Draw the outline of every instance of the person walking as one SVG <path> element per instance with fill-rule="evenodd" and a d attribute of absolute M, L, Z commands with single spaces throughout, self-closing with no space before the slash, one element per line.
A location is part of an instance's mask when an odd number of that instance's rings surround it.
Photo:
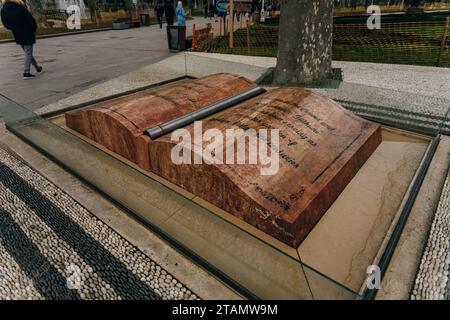
<path fill-rule="evenodd" d="M 33 55 L 33 46 L 35 43 L 35 35 L 37 28 L 37 23 L 26 7 L 25 3 L 21 0 L 1 0 L 4 4 L 1 11 L 1 20 L 5 28 L 12 31 L 16 43 L 21 46 L 25 54 L 23 79 L 27 80 L 35 78 L 30 69 L 31 65 L 33 65 L 37 72 L 41 73 L 43 70 L 42 66 L 38 65 Z"/>
<path fill-rule="evenodd" d="M 186 21 L 185 17 L 186 15 L 185 10 L 184 10 L 182 1 L 179 1 L 176 10 L 176 14 L 177 18 L 178 26 L 185 27 L 186 27 Z"/>
<path fill-rule="evenodd" d="M 173 1 L 167 0 L 164 3 L 164 12 L 166 17 L 166 21 L 169 26 L 173 26 L 174 22 L 175 12 L 172 2 Z"/>
<path fill-rule="evenodd" d="M 158 1 L 154 9 L 155 14 L 159 25 L 160 27 L 161 30 L 163 26 L 162 18 L 164 14 L 164 9 L 161 2 L 159 1 Z"/>

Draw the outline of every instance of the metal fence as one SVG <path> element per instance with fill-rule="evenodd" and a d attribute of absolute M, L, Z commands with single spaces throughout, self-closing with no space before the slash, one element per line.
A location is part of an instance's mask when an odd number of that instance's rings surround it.
<path fill-rule="evenodd" d="M 404 64 L 450 67 L 450 41 L 449 28 L 450 18 L 438 21 L 412 21 L 393 23 L 383 23 L 381 29 L 369 30 L 366 23 L 335 23 L 333 38 L 333 60 Z M 257 56 L 277 57 L 278 41 L 278 25 L 251 23 L 247 18 L 243 26 L 234 31 L 234 47 L 230 46 L 229 33 L 225 35 L 216 33 L 213 37 L 206 37 L 196 45 L 196 51 Z"/>

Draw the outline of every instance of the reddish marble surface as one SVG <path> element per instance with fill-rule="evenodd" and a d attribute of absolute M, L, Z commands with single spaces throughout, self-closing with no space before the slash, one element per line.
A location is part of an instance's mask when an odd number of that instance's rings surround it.
<path fill-rule="evenodd" d="M 324 214 L 381 142 L 381 130 L 379 125 L 362 119 L 325 97 L 306 90 L 295 88 L 276 89 L 203 120 L 203 131 L 214 128 L 225 135 L 226 129 L 280 129 L 280 144 L 278 148 L 270 146 L 270 151 L 279 154 L 279 171 L 273 175 L 261 175 L 261 163 L 240 165 L 234 164 L 174 164 L 171 159 L 172 150 L 178 141 L 172 141 L 170 134 L 153 141 L 144 134 L 145 130 L 240 92 L 253 88 L 255 84 L 241 77 L 225 74 L 220 74 L 196 80 L 188 80 L 156 90 L 149 90 L 95 105 L 85 109 L 66 114 L 66 122 L 69 127 L 134 162 L 143 168 L 159 175 L 232 214 L 292 247 L 297 247 Z M 237 146 L 234 141 L 222 141 L 222 145 Z M 194 137 L 194 126 L 184 127 Z M 226 160 L 226 147 L 222 155 Z"/>
<path fill-rule="evenodd" d="M 157 89 L 153 89 L 100 103 L 81 110 L 65 113 L 67 126 L 137 164 L 144 169 L 150 170 L 150 163 L 148 145 L 151 139 L 144 134 L 146 130 L 168 121 L 179 117 L 193 111 L 207 106 L 219 100 L 227 98 L 255 87 L 254 83 L 242 77 L 230 74 L 218 74 L 194 80 L 186 80 Z"/>
<path fill-rule="evenodd" d="M 169 135 L 153 141 L 150 147 L 152 162 L 152 171 L 260 229 L 292 247 L 297 247 L 334 201 L 381 142 L 381 130 L 379 125 L 363 120 L 327 98 L 306 90 L 286 88 L 275 90 L 203 120 L 203 131 L 214 128 L 223 132 L 227 129 L 247 128 L 256 129 L 276 128 L 280 130 L 280 144 L 278 150 L 271 150 L 279 153 L 279 171 L 274 175 L 260 175 L 261 164 L 251 165 L 204 164 L 200 165 L 174 165 L 170 159 L 172 150 L 175 144 Z M 192 125 L 186 128 L 193 135 L 194 129 Z M 210 143 L 204 141 L 204 146 Z"/>

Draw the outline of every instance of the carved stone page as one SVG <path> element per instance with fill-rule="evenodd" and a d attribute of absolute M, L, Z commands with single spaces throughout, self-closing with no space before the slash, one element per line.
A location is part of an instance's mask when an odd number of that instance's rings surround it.
<path fill-rule="evenodd" d="M 268 145 L 269 149 L 279 155 L 279 171 L 274 175 L 261 175 L 262 164 L 186 164 L 176 165 L 171 160 L 171 153 L 177 142 L 171 140 L 171 134 L 152 141 L 149 148 L 152 171 L 293 247 L 297 247 L 324 214 L 381 142 L 381 130 L 379 125 L 365 120 L 346 110 L 328 98 L 306 90 L 294 88 L 281 88 L 270 92 L 212 116 L 203 121 L 203 132 L 209 129 L 218 129 L 226 137 L 226 129 L 280 129 L 279 148 Z M 226 160 L 226 149 L 232 145 L 236 146 L 232 140 L 223 140 L 223 159 Z M 194 125 L 185 127 L 194 138 Z M 203 147 L 211 142 L 205 141 Z"/>

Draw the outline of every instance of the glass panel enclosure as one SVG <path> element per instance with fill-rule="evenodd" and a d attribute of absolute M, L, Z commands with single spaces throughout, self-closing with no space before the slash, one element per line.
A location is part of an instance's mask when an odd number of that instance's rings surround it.
<path fill-rule="evenodd" d="M 306 276 L 316 272 L 302 264 L 295 250 L 288 248 L 284 251 L 274 247 L 268 243 L 240 227 L 238 220 L 235 224 L 195 202 L 190 195 L 176 187 L 170 188 L 149 175 L 145 174 L 131 164 L 123 162 L 99 147 L 85 141 L 64 129 L 3 96 L 0 96 L 0 113 L 8 129 L 84 180 L 128 210 L 166 238 L 198 257 L 214 270 L 242 286 L 250 296 L 268 299 L 312 299 L 311 289 Z M 358 294 L 319 274 L 314 275 L 337 293 L 336 297 L 353 300 Z"/>
<path fill-rule="evenodd" d="M 350 281 L 345 275 L 347 265 L 340 265 L 334 257 L 351 253 L 352 240 L 344 237 L 346 232 L 357 235 L 359 240 L 363 242 L 368 221 L 360 222 L 356 219 L 364 213 L 356 201 L 350 205 L 344 199 L 355 199 L 354 194 L 361 189 L 357 181 L 373 179 L 373 188 L 366 195 L 368 200 L 373 201 L 373 210 L 377 210 L 375 199 L 379 196 L 370 193 L 384 183 L 383 177 L 396 168 L 380 168 L 371 163 L 362 169 L 326 215 L 297 250 L 289 247 L 236 218 L 155 175 L 142 170 L 132 163 L 112 153 L 101 146 L 85 139 L 67 129 L 58 114 L 58 110 L 67 110 L 74 106 L 86 106 L 90 101 L 138 89 L 137 85 L 126 86 L 116 82 L 114 86 L 106 84 L 100 86 L 100 93 L 90 88 L 87 95 L 68 100 L 52 111 L 52 117 L 42 117 L 0 94 L 0 114 L 8 129 L 92 186 L 126 210 L 164 238 L 220 277 L 224 278 L 247 296 L 268 299 L 361 299 L 365 268 L 373 263 L 390 226 L 387 222 L 371 252 L 361 260 L 359 274 Z M 377 157 L 400 157 L 413 154 L 416 162 L 404 176 L 404 185 L 396 200 L 399 204 L 391 209 L 390 220 L 394 221 L 397 212 L 431 139 L 420 134 L 416 135 L 402 130 L 419 132 L 434 137 L 442 127 L 444 132 L 449 132 L 448 111 L 450 105 L 449 100 L 337 81 L 330 82 L 311 89 L 328 96 L 355 113 L 383 124 L 383 147 L 377 150 Z M 157 79 L 163 81 L 184 76 L 197 77 L 220 72 L 238 73 L 254 81 L 263 77 L 266 71 L 266 67 L 242 63 L 237 56 L 228 62 L 196 55 L 179 54 L 152 66 L 154 70 L 164 74 Z M 379 177 L 374 178 L 369 173 L 380 171 Z M 354 222 L 354 226 L 345 225 L 345 219 Z M 403 129 L 397 131 L 391 127 Z"/>

